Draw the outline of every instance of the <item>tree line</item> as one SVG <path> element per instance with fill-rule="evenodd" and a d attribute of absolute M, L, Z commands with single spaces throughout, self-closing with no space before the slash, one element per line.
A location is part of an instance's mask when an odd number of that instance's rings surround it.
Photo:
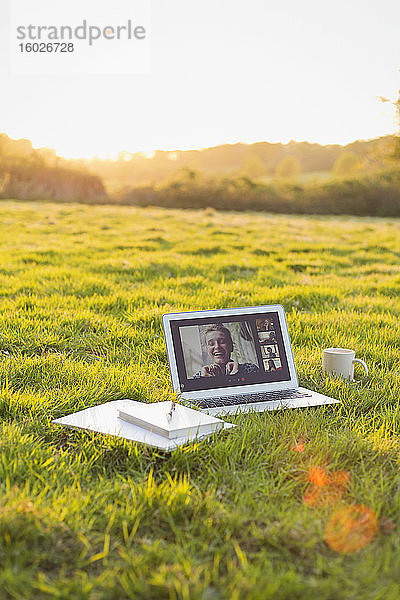
<path fill-rule="evenodd" d="M 347 214 L 389 216 L 400 215 L 400 145 L 398 136 L 388 136 L 367 141 L 357 141 L 346 146 L 311 144 L 307 142 L 239 144 L 224 145 L 202 150 L 169 152 L 159 151 L 149 158 L 141 153 L 121 153 L 117 160 L 68 160 L 58 156 L 52 149 L 34 149 L 29 140 L 13 140 L 4 134 L 0 134 L 0 197 L 32 200 L 75 201 L 89 203 L 113 203 L 144 206 L 151 205 L 179 208 L 212 208 L 224 210 L 249 210 L 311 214 Z M 316 177 L 322 172 L 326 175 L 322 178 Z"/>
<path fill-rule="evenodd" d="M 27 200 L 43 200 L 93 202 L 105 202 L 109 200 L 101 178 L 85 169 L 72 166 L 66 161 L 56 156 L 55 152 L 49 149 L 34 150 L 29 140 L 13 140 L 4 134 L 0 134 L 0 197 Z"/>

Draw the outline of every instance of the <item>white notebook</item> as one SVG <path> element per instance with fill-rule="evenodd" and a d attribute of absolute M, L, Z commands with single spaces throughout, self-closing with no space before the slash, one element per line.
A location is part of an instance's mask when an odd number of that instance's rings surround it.
<path fill-rule="evenodd" d="M 184 437 L 190 434 L 201 435 L 214 433 L 216 431 L 224 428 L 224 421 L 215 417 L 192 409 L 176 403 L 171 417 L 167 416 L 171 408 L 171 402 L 166 401 L 148 404 L 144 403 L 136 403 L 135 407 L 131 409 L 119 409 L 119 418 L 158 434 L 170 439 Z"/>
<path fill-rule="evenodd" d="M 185 444 L 198 440 L 207 436 L 207 432 L 201 435 L 202 436 L 191 433 L 185 436 L 171 439 L 119 418 L 119 410 L 130 413 L 133 412 L 136 414 L 143 404 L 129 399 L 112 401 L 76 412 L 60 418 L 52 422 L 61 425 L 114 436 L 143 444 L 169 452 Z M 237 426 L 229 422 L 223 422 L 224 429 L 234 428 Z"/>

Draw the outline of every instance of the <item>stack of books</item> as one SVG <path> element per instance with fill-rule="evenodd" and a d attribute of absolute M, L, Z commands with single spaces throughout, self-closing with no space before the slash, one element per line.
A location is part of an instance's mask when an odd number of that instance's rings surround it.
<path fill-rule="evenodd" d="M 144 444 L 167 451 L 171 451 L 192 441 L 198 440 L 221 430 L 234 427 L 236 425 L 176 403 L 173 411 L 171 402 L 160 402 L 149 404 L 126 399 L 124 400 L 112 401 L 76 412 L 52 421 L 56 424 L 110 435 Z"/>
<path fill-rule="evenodd" d="M 135 403 L 135 407 L 121 409 L 118 411 L 120 419 L 127 421 L 142 428 L 146 429 L 155 434 L 163 436 L 169 439 L 184 438 L 208 435 L 224 428 L 225 421 L 176 403 L 171 410 L 171 402 L 159 402 L 149 404 L 141 403 Z"/>

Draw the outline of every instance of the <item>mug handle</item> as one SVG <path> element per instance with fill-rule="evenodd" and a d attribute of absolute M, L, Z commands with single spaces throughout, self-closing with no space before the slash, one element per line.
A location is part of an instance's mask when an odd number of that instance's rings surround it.
<path fill-rule="evenodd" d="M 365 374 L 368 375 L 368 368 L 366 364 L 363 360 L 356 358 L 351 362 L 356 363 L 360 363 L 363 367 L 365 371 Z"/>

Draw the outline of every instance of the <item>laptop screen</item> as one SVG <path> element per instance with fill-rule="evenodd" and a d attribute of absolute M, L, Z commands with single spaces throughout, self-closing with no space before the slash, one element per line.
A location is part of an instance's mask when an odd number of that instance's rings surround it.
<path fill-rule="evenodd" d="M 171 321 L 171 331 L 175 354 L 180 387 L 181 391 L 193 391 L 263 383 L 290 381 L 289 368 L 278 313 L 273 311 L 264 313 L 234 315 L 215 317 L 205 317 L 176 320 Z"/>

